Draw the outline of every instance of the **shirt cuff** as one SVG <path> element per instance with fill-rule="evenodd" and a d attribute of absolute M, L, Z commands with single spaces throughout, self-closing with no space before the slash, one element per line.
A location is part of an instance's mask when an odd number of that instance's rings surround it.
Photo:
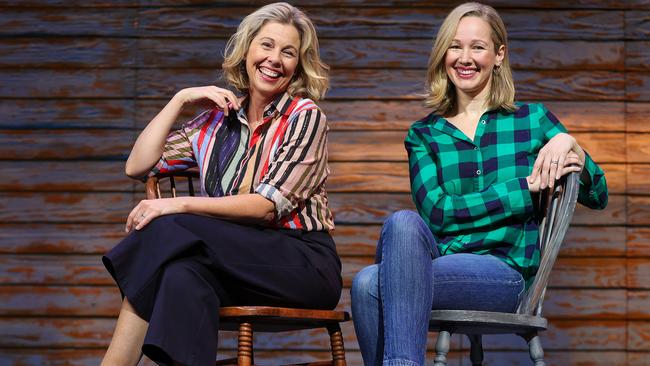
<path fill-rule="evenodd" d="M 295 208 L 291 201 L 286 198 L 276 187 L 265 183 L 260 183 L 255 190 L 256 194 L 257 193 L 273 202 L 275 206 L 276 218 L 278 219 L 287 215 Z"/>

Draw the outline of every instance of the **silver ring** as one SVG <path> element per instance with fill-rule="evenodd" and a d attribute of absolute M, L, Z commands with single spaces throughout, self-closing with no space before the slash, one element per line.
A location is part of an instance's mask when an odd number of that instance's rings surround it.
<path fill-rule="evenodd" d="M 142 214 L 139 216 L 143 218 L 146 216 L 143 214 Z"/>
<path fill-rule="evenodd" d="M 557 164 L 560 162 L 558 161 L 551 161 L 551 164 Z"/>

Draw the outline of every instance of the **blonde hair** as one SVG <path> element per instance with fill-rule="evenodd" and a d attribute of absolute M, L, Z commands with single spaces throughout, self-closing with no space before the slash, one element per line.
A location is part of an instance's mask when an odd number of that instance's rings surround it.
<path fill-rule="evenodd" d="M 445 65 L 445 59 L 446 53 L 455 35 L 459 23 L 462 18 L 469 16 L 476 16 L 486 21 L 491 27 L 491 38 L 495 46 L 494 50 L 497 54 L 500 47 L 504 45 L 505 51 L 504 58 L 500 66 L 494 68 L 487 103 L 489 109 L 502 108 L 509 111 L 517 110 L 514 104 L 515 90 L 508 54 L 507 35 L 504 23 L 494 8 L 490 6 L 474 2 L 461 4 L 451 11 L 442 24 L 435 39 L 429 60 L 425 88 L 425 97 L 424 102 L 425 106 L 433 108 L 434 112 L 445 115 L 452 112 L 456 99 L 456 91 L 446 72 Z"/>
<path fill-rule="evenodd" d="M 323 98 L 329 86 L 328 66 L 320 60 L 319 44 L 315 28 L 310 19 L 300 10 L 285 2 L 279 2 L 266 5 L 245 17 L 240 24 L 235 34 L 231 36 L 226 46 L 222 68 L 225 79 L 233 86 L 242 92 L 247 92 L 249 88 L 249 82 L 245 67 L 245 58 L 252 41 L 262 27 L 269 22 L 274 22 L 293 25 L 297 30 L 300 36 L 299 64 L 287 89 L 288 93 L 292 96 L 308 97 L 316 101 Z"/>

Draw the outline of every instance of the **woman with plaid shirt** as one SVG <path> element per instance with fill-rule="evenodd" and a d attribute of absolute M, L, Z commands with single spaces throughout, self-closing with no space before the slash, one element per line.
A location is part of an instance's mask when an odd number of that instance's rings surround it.
<path fill-rule="evenodd" d="M 411 126 L 405 141 L 409 158 L 411 191 L 418 212 L 400 211 L 390 216 L 384 224 L 377 247 L 376 264 L 365 268 L 355 277 L 352 289 L 352 308 L 354 323 L 365 365 L 424 365 L 429 314 L 432 309 L 448 309 L 514 312 L 520 297 L 535 276 L 539 263 L 538 230 L 531 194 L 554 185 L 559 178 L 573 171 L 581 172 L 579 202 L 591 208 L 602 209 L 607 205 L 607 188 L 603 172 L 550 111 L 540 104 L 514 103 L 515 90 L 508 58 L 507 38 L 504 24 L 493 8 L 477 3 L 466 3 L 455 8 L 443 22 L 434 44 L 428 64 L 426 105 L 434 111 Z"/>

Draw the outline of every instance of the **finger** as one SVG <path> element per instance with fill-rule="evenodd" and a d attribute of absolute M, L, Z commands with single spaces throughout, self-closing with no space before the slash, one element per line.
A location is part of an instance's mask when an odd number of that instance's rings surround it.
<path fill-rule="evenodd" d="M 240 103 L 238 99 L 234 93 L 232 91 L 228 90 L 226 94 L 227 94 L 227 98 L 230 102 L 231 106 L 235 109 L 240 109 Z"/>
<path fill-rule="evenodd" d="M 544 154 L 539 154 L 533 166 L 530 176 L 531 177 L 531 181 L 535 181 L 539 176 L 542 165 L 544 158 Z"/>
<path fill-rule="evenodd" d="M 551 160 L 549 166 L 549 178 L 548 176 L 549 182 L 549 186 L 551 189 L 554 187 L 557 176 L 559 164 L 559 157 L 554 157 L 556 158 L 551 158 Z"/>
<path fill-rule="evenodd" d="M 224 115 L 228 116 L 228 104 L 224 96 L 215 92 L 213 92 L 208 94 L 208 96 L 216 105 L 219 108 L 223 111 Z"/>
<path fill-rule="evenodd" d="M 556 170 L 554 175 L 556 180 L 560 178 L 562 176 L 561 173 L 561 168 L 563 168 L 564 167 L 566 163 L 566 159 L 567 155 L 565 154 L 561 154 L 557 159 L 557 164 L 555 164 L 555 170 Z"/>
<path fill-rule="evenodd" d="M 133 208 L 127 217 L 125 228 L 125 231 L 128 232 L 130 231 L 133 225 L 135 217 L 139 207 L 139 205 L 137 205 L 137 206 Z"/>
<path fill-rule="evenodd" d="M 141 218 L 140 222 L 135 226 L 135 230 L 140 230 L 143 228 L 156 217 L 157 217 L 157 214 L 153 213 L 151 213 L 141 217 Z"/>
<path fill-rule="evenodd" d="M 540 189 L 545 189 L 548 185 L 549 179 L 550 161 L 550 157 L 545 157 L 545 158 L 542 164 L 540 176 L 541 181 L 540 185 Z"/>

